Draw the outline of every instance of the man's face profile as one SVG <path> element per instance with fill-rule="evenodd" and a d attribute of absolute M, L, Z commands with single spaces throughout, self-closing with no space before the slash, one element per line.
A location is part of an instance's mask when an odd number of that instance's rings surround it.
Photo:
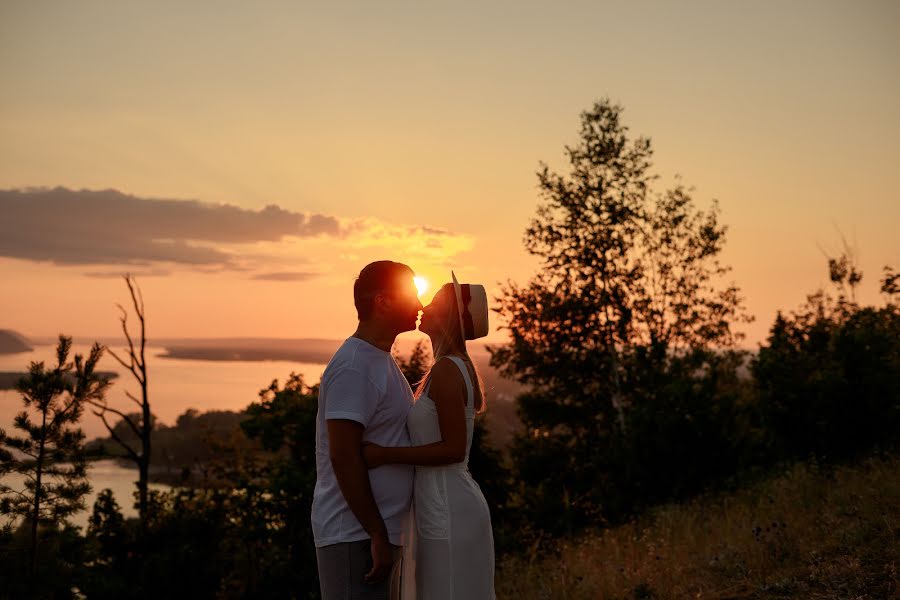
<path fill-rule="evenodd" d="M 423 308 L 418 296 L 418 290 L 414 281 L 414 277 L 410 275 L 398 279 L 393 287 L 385 293 L 382 299 L 387 313 L 399 328 L 403 331 L 415 330 L 419 311 Z"/>

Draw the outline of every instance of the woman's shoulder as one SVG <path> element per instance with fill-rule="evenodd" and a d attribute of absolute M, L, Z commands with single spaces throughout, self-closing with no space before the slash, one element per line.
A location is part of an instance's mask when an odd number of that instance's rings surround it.
<path fill-rule="evenodd" d="M 458 357 L 447 355 L 438 359 L 431 369 L 432 374 L 437 376 L 452 377 L 462 377 L 461 370 L 461 365 L 458 364 L 458 361 L 463 360 Z"/>
<path fill-rule="evenodd" d="M 430 373 L 431 385 L 431 389 L 437 387 L 442 390 L 463 389 L 465 384 L 460 367 L 450 356 L 444 356 L 437 361 L 432 368 Z"/>

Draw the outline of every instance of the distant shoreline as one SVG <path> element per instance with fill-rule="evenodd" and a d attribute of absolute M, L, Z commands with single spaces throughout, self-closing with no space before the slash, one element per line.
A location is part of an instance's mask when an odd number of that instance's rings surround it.
<path fill-rule="evenodd" d="M 157 355 L 159 358 L 189 360 L 220 361 L 258 362 L 271 361 L 287 361 L 326 365 L 333 353 L 305 350 L 291 350 L 287 349 L 271 350 L 247 348 L 210 348 L 178 347 L 166 347 L 165 352 Z"/>
<path fill-rule="evenodd" d="M 27 372 L 0 372 L 0 391 L 14 390 L 15 386 L 19 379 L 28 374 Z M 95 373 L 101 377 L 105 377 L 111 380 L 115 379 L 119 376 L 117 373 L 111 372 L 100 371 Z"/>
<path fill-rule="evenodd" d="M 194 360 L 218 362 L 258 362 L 277 361 L 296 362 L 320 365 L 326 365 L 344 340 L 313 339 L 305 338 L 193 338 L 171 339 L 162 338 L 148 341 L 148 345 L 156 352 L 155 357 L 174 360 Z M 403 355 L 409 355 L 417 341 L 413 339 L 399 339 L 394 349 Z M 116 350 L 125 345 L 127 341 L 101 337 L 98 342 Z M 483 358 L 477 362 L 486 362 L 487 353 L 481 345 L 476 344 L 469 349 L 471 356 Z M 33 338 L 35 345 L 50 345 L 51 340 L 42 338 Z"/>

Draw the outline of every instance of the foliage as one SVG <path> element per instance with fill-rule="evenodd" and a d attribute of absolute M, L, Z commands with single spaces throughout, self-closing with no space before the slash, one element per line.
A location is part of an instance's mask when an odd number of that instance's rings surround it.
<path fill-rule="evenodd" d="M 250 444 L 246 439 L 235 438 L 235 430 L 239 431 L 240 423 L 248 417 L 245 411 L 212 410 L 200 413 L 197 409 L 188 409 L 178 417 L 175 424 L 170 426 L 160 422 L 152 415 L 152 454 L 151 463 L 155 466 L 154 479 L 176 484 L 195 483 L 207 473 L 206 464 L 215 457 L 217 444 L 228 442 Z M 87 444 L 88 448 L 105 456 L 126 457 L 126 451 L 110 437 L 91 441 Z M 137 443 L 138 439 L 123 418 L 112 427 L 120 439 L 129 444 Z M 129 413 L 135 423 L 142 423 L 141 413 Z"/>
<path fill-rule="evenodd" d="M 821 290 L 809 296 L 805 305 L 790 315 L 778 314 L 768 337 L 752 366 L 759 397 L 759 407 L 767 435 L 766 452 L 773 457 L 802 457 L 808 454 L 840 459 L 894 439 L 900 429 L 900 308 L 891 301 L 891 269 L 882 282 L 882 290 L 889 298 L 884 307 L 861 307 L 855 301 L 854 287 L 862 280 L 862 273 L 852 265 L 846 255 L 828 261 L 834 294 Z"/>
<path fill-rule="evenodd" d="M 93 346 L 86 361 L 80 354 L 74 356 L 74 364 L 68 361 L 73 339 L 60 335 L 56 351 L 57 365 L 48 369 L 43 362 L 31 363 L 28 374 L 17 383 L 16 388 L 23 398 L 24 410 L 15 416 L 14 427 L 22 432 L 21 436 L 8 435 L 0 429 L 0 446 L 5 447 L 0 473 L 21 473 L 25 478 L 25 489 L 18 490 L 0 482 L 0 514 L 13 522 L 21 520 L 30 531 L 29 547 L 31 575 L 36 575 L 40 530 L 65 524 L 72 514 L 84 508 L 84 495 L 91 491 L 86 475 L 87 462 L 83 446 L 84 434 L 77 426 L 86 402 L 103 397 L 109 381 L 95 374 L 95 368 L 104 350 L 98 343 Z"/>
<path fill-rule="evenodd" d="M 662 193 L 653 193 L 652 150 L 648 138 L 631 139 L 620 119 L 622 108 L 604 99 L 582 114 L 580 142 L 567 149 L 570 171 L 561 176 L 544 165 L 538 175 L 542 202 L 524 237 L 525 248 L 541 260 L 541 268 L 524 287 L 508 281 L 497 301 L 512 342 L 492 350 L 492 364 L 532 389 L 517 400 L 525 431 L 514 442 L 513 453 L 523 518 L 540 528 L 562 532 L 630 506 L 650 485 L 656 498 L 666 493 L 655 481 L 670 464 L 672 449 L 693 426 L 686 417 L 715 422 L 733 410 L 731 392 L 720 396 L 720 382 L 734 376 L 721 370 L 741 363 L 734 345 L 741 337 L 732 326 L 746 320 L 737 287 L 720 281 L 730 270 L 717 259 L 724 247 L 726 227 L 719 223 L 717 205 L 706 211 L 696 209 L 690 191 L 679 185 Z M 681 459 L 699 461 L 701 470 L 688 485 L 692 490 L 727 467 L 704 461 L 714 449 L 695 443 L 681 452 Z M 693 389 L 704 389 L 704 397 L 691 396 Z"/>
<path fill-rule="evenodd" d="M 32 570 L 28 549 L 31 539 L 30 522 L 24 521 L 13 528 L 5 528 L 0 534 L 0 600 L 38 599 L 75 599 L 78 579 L 82 571 L 86 554 L 86 542 L 78 527 L 65 523 L 44 523 L 40 529 L 40 542 L 37 548 L 35 564 Z"/>
<path fill-rule="evenodd" d="M 792 464 L 749 486 L 724 494 L 706 494 L 684 503 L 663 505 L 629 522 L 610 528 L 589 530 L 575 537 L 546 540 L 498 562 L 497 597 L 526 600 L 552 598 L 587 599 L 605 598 L 614 599 L 654 598 L 660 600 L 694 598 L 714 599 L 829 598 L 896 598 L 900 547 L 896 542 L 896 524 L 900 519 L 900 458 L 895 454 L 875 455 L 857 464 L 840 465 L 832 469 L 813 462 Z"/>
<path fill-rule="evenodd" d="M 204 488 L 182 487 L 167 493 L 150 493 L 147 531 L 142 533 L 134 522 L 124 521 L 111 492 L 105 490 L 96 501 L 88 535 L 97 556 L 82 585 L 89 597 L 118 598 L 126 589 L 128 597 L 149 598 L 174 595 L 202 598 L 236 597 L 305 598 L 318 589 L 314 548 L 309 521 L 309 515 L 315 479 L 315 428 L 317 386 L 307 386 L 299 375 L 291 374 L 282 388 L 276 380 L 260 392 L 260 401 L 249 406 L 236 434 L 229 440 L 210 440 L 215 459 L 207 465 L 209 477 Z M 193 414 L 185 418 L 183 425 L 200 417 Z M 248 438 L 259 446 L 251 449 L 245 442 Z"/>
<path fill-rule="evenodd" d="M 127 361 L 114 351 L 109 349 L 109 354 L 127 371 L 131 373 L 141 390 L 140 399 L 126 389 L 125 396 L 140 409 L 139 413 L 127 413 L 110 406 L 105 398 L 89 401 L 95 415 L 99 416 L 114 442 L 124 451 L 124 456 L 133 462 L 139 471 L 137 504 L 142 524 L 146 526 L 149 497 L 149 473 L 152 456 L 152 434 L 155 423 L 148 396 L 148 373 L 145 353 L 146 347 L 146 313 L 142 293 L 133 276 L 127 274 L 123 277 L 129 290 L 133 309 L 139 323 L 139 336 L 137 345 L 132 338 L 128 325 L 128 312 L 119 304 L 121 328 L 128 345 L 127 352 Z M 118 416 L 120 420 L 116 427 L 111 426 L 106 417 L 107 412 Z M 122 438 L 120 434 L 123 430 L 133 437 L 130 442 Z"/>
<path fill-rule="evenodd" d="M 392 355 L 401 371 L 404 375 L 412 389 L 415 390 L 430 368 L 434 358 L 428 349 L 424 340 L 418 340 L 408 358 L 403 357 L 395 348 Z"/>

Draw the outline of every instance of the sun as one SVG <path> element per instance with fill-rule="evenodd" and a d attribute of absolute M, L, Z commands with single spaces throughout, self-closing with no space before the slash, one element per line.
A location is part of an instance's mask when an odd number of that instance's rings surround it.
<path fill-rule="evenodd" d="M 428 284 L 427 280 L 423 277 L 419 276 L 414 276 L 414 282 L 417 289 L 418 295 L 421 296 L 428 288 Z"/>

